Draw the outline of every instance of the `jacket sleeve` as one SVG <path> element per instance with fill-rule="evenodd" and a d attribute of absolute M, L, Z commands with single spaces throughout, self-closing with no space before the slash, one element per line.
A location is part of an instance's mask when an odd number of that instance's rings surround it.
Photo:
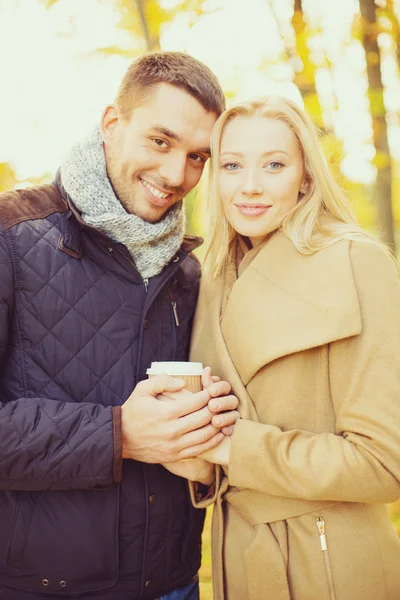
<path fill-rule="evenodd" d="M 121 444 L 120 409 L 86 403 L 74 404 L 41 397 L 26 397 L 14 400 L 0 399 L 0 489 L 27 490 L 43 490 L 80 489 L 109 487 L 121 478 L 122 455 Z M 12 264 L 4 233 L 0 229 L 0 377 L 5 365 L 12 313 L 14 309 L 14 288 Z"/>
<path fill-rule="evenodd" d="M 232 437 L 229 466 L 229 485 L 257 490 L 270 495 L 315 500 L 383 503 L 396 501 L 400 494 L 400 286 L 395 264 L 376 243 L 352 242 L 350 254 L 361 309 L 362 331 L 360 335 L 331 343 L 329 350 L 329 370 L 331 397 L 327 402 L 332 402 L 336 416 L 336 433 L 315 433 L 299 430 L 282 431 L 278 427 L 242 420 L 237 423 Z"/>

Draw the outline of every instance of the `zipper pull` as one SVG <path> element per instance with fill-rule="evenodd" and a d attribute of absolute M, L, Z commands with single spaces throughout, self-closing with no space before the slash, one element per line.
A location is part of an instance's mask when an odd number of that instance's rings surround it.
<path fill-rule="evenodd" d="M 147 278 L 143 280 L 144 282 L 145 290 L 147 294 L 148 288 L 148 278 Z"/>
<path fill-rule="evenodd" d="M 173 301 L 171 302 L 174 316 L 176 325 L 178 328 L 180 325 L 177 309 L 177 306 L 176 301 Z"/>
<path fill-rule="evenodd" d="M 323 518 L 321 517 L 317 517 L 316 522 L 320 538 L 321 545 L 322 551 L 327 551 L 327 545 L 325 531 L 325 522 Z"/>

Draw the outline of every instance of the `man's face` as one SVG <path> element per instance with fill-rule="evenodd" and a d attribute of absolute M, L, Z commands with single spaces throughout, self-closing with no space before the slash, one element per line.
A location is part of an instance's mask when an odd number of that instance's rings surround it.
<path fill-rule="evenodd" d="M 158 84 L 151 90 L 147 99 L 140 105 L 135 107 L 127 120 L 123 120 L 115 104 L 107 108 L 103 116 L 102 127 L 108 175 L 117 196 L 127 212 L 138 216 L 147 221 L 155 222 L 162 218 L 168 209 L 183 198 L 199 181 L 206 161 L 210 155 L 209 146 L 211 131 L 217 117 L 215 113 L 207 112 L 198 101 L 185 91 L 168 84 Z"/>

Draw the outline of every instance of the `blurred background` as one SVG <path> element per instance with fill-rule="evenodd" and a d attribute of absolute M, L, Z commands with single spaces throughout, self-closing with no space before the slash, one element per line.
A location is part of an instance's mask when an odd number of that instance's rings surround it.
<path fill-rule="evenodd" d="M 206 63 L 218 77 L 230 103 L 256 95 L 277 94 L 287 96 L 306 108 L 318 128 L 325 154 L 342 186 L 348 193 L 360 222 L 399 252 L 400 238 L 400 0 L 262 0 L 0 0 L 0 190 L 50 182 L 71 145 L 89 133 L 99 119 L 104 105 L 112 101 L 125 70 L 134 58 L 146 52 L 159 49 L 185 51 Z M 188 232 L 201 234 L 207 229 L 207 220 L 200 210 L 205 183 L 187 197 Z M 202 600 L 211 598 L 211 571 L 209 551 L 209 529 L 207 525 L 202 573 Z M 400 533 L 400 504 L 389 507 L 395 525 Z"/>

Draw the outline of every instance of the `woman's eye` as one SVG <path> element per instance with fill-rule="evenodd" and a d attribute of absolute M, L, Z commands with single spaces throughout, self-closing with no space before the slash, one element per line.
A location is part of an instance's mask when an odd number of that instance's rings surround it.
<path fill-rule="evenodd" d="M 278 170 L 282 167 L 285 166 L 281 163 L 276 161 L 272 161 L 274 162 L 270 162 L 267 166 L 271 168 L 273 170 Z"/>
<path fill-rule="evenodd" d="M 225 163 L 222 168 L 228 171 L 234 171 L 238 170 L 239 166 L 239 164 L 237 163 Z"/>

